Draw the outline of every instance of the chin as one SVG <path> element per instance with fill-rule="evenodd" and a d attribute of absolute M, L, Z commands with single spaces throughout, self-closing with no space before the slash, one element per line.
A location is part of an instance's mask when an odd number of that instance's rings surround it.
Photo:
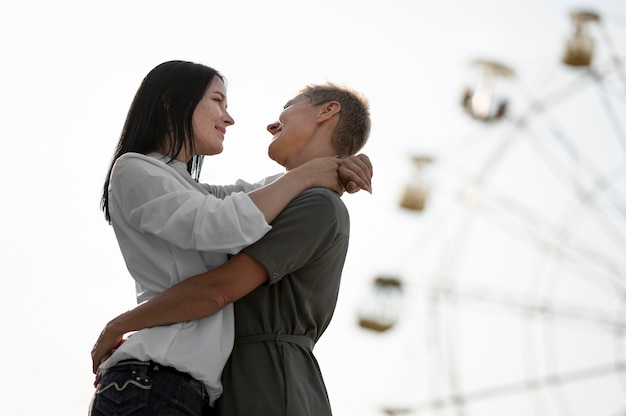
<path fill-rule="evenodd" d="M 280 160 L 271 156 L 270 155 L 270 159 L 277 163 L 278 164 L 283 167 L 286 167 L 286 162 Z"/>

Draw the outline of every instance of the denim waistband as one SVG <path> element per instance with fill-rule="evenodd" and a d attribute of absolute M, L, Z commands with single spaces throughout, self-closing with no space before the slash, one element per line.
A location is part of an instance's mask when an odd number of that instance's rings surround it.
<path fill-rule="evenodd" d="M 146 366 L 153 372 L 165 372 L 179 376 L 189 381 L 190 386 L 203 400 L 208 401 L 209 397 L 204 384 L 187 373 L 180 371 L 173 367 L 165 366 L 153 361 L 143 361 L 133 359 L 123 360 L 114 365 L 106 370 L 107 372 L 114 371 L 133 371 L 133 367 Z"/>

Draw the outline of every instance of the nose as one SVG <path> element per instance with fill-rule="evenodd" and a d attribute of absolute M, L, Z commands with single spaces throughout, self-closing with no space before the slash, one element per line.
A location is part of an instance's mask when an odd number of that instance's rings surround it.
<path fill-rule="evenodd" d="M 281 125 L 280 122 L 276 121 L 277 122 L 272 123 L 267 126 L 267 130 L 270 134 L 274 135 Z"/>
<path fill-rule="evenodd" d="M 233 118 L 232 118 L 228 112 L 229 111 L 224 110 L 224 121 L 226 124 L 227 125 L 233 125 L 235 122 Z"/>

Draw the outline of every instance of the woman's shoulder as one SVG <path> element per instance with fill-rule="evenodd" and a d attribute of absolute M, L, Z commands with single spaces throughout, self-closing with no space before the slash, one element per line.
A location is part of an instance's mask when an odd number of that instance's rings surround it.
<path fill-rule="evenodd" d="M 119 174 L 119 173 L 126 172 L 130 174 L 137 174 L 143 172 L 153 172 L 164 171 L 170 173 L 174 169 L 165 162 L 164 158 L 158 157 L 154 154 L 148 154 L 148 155 L 132 152 L 127 152 L 119 157 L 114 164 L 114 171 Z"/>
<path fill-rule="evenodd" d="M 155 153 L 144 154 L 135 152 L 127 152 L 117 158 L 116 163 L 121 164 L 141 164 L 146 163 L 156 165 L 158 166 L 163 165 L 167 165 L 166 161 L 166 157 Z"/>

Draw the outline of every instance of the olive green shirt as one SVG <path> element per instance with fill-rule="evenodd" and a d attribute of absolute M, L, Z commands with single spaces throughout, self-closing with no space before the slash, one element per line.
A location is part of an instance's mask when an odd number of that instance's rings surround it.
<path fill-rule="evenodd" d="M 327 189 L 315 188 L 304 192 L 292 201 L 272 224 L 272 230 L 260 240 L 243 251 L 264 266 L 269 276 L 268 284 L 262 286 L 235 303 L 235 346 L 227 363 L 222 378 L 224 391 L 216 406 L 219 415 L 228 416 L 249 415 L 270 416 L 320 416 L 331 415 L 330 403 L 320 369 L 311 349 L 330 323 L 336 304 L 342 271 L 348 248 L 349 232 L 349 217 L 347 209 L 337 194 Z"/>

